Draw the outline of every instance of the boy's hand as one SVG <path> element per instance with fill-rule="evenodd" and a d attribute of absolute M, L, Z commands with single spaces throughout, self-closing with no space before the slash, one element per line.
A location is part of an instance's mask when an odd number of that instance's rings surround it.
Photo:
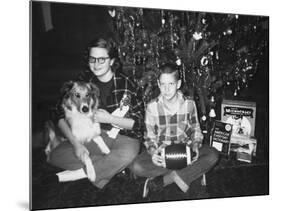
<path fill-rule="evenodd" d="M 199 143 L 194 143 L 192 146 L 192 151 L 196 153 L 195 157 L 194 157 L 192 162 L 194 162 L 198 159 L 199 155 L 199 147 L 200 147 Z"/>
<path fill-rule="evenodd" d="M 166 145 L 162 144 L 164 145 L 162 145 L 158 148 L 153 150 L 155 151 L 152 152 L 152 162 L 157 166 L 164 167 L 165 169 L 165 163 L 164 158 L 160 155 L 158 154 L 160 154 L 162 150 Z"/>
<path fill-rule="evenodd" d="M 164 163 L 163 159 L 161 155 L 158 155 L 158 153 L 154 153 L 152 156 L 152 161 L 154 165 L 155 163 L 155 165 L 160 167 L 164 167 Z"/>

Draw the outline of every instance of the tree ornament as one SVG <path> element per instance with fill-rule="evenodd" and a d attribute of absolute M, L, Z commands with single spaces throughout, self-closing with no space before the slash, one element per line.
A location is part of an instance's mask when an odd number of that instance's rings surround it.
<path fill-rule="evenodd" d="M 226 34 L 231 35 L 232 34 L 232 30 L 231 29 L 227 29 Z"/>
<path fill-rule="evenodd" d="M 113 10 L 108 10 L 108 12 L 110 15 L 110 16 L 114 18 L 116 14 L 116 13 L 115 9 L 111 9 Z"/>
<path fill-rule="evenodd" d="M 202 70 L 201 69 L 197 69 L 197 73 L 201 78 L 202 74 Z"/>
<path fill-rule="evenodd" d="M 164 28 L 165 24 L 165 18 L 164 15 L 165 17 L 164 10 L 161 10 L 161 18 L 162 28 Z"/>
<path fill-rule="evenodd" d="M 177 66 L 180 66 L 182 63 L 180 58 L 178 56 L 176 62 Z"/>
<path fill-rule="evenodd" d="M 219 60 L 219 54 L 217 50 L 216 53 L 216 59 Z"/>
<path fill-rule="evenodd" d="M 147 43 L 143 43 L 143 47 L 146 49 L 148 46 L 148 44 Z"/>
<path fill-rule="evenodd" d="M 206 121 L 206 119 L 207 119 L 205 115 L 204 115 L 201 117 L 202 121 Z"/>
<path fill-rule="evenodd" d="M 202 32 L 196 32 L 193 34 L 193 38 L 194 40 L 198 40 L 202 39 Z"/>
<path fill-rule="evenodd" d="M 209 113 L 209 117 L 213 118 L 216 117 L 216 114 L 214 109 L 212 108 L 211 108 Z"/>
<path fill-rule="evenodd" d="M 202 24 L 206 24 L 206 19 L 204 18 L 202 18 Z"/>
<path fill-rule="evenodd" d="M 240 90 L 240 86 L 238 84 L 237 88 L 238 92 Z"/>
<path fill-rule="evenodd" d="M 211 100 L 210 100 L 213 104 L 215 101 L 215 100 L 214 96 L 211 96 Z"/>
<path fill-rule="evenodd" d="M 208 57 L 207 56 L 203 56 L 200 61 L 200 62 L 202 66 L 206 66 L 207 65 L 209 61 L 208 62 Z"/>

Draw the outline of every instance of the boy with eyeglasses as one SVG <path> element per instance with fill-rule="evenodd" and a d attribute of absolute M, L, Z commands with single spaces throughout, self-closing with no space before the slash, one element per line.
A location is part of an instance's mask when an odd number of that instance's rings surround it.
<path fill-rule="evenodd" d="M 196 106 L 194 101 L 186 98 L 179 89 L 181 86 L 181 81 L 179 77 L 179 73 L 176 66 L 172 64 L 166 64 L 160 68 L 160 74 L 158 78 L 158 85 L 160 89 L 160 95 L 154 100 L 147 105 L 145 116 L 146 131 L 145 144 L 147 150 L 143 152 L 136 158 L 131 166 L 131 170 L 138 176 L 149 178 L 145 182 L 143 193 L 143 197 L 147 196 L 149 191 L 159 191 L 165 186 L 174 183 L 179 187 L 182 192 L 187 192 L 191 183 L 209 170 L 214 166 L 218 159 L 218 154 L 216 150 L 208 146 L 202 146 L 203 137 L 198 120 Z M 184 143 L 190 146 L 192 150 L 196 153 L 193 163 L 182 169 L 178 170 L 170 170 L 165 168 L 164 159 L 160 154 L 162 148 L 174 143 Z"/>
<path fill-rule="evenodd" d="M 135 83 L 130 78 L 125 75 L 114 65 L 117 57 L 117 50 L 112 40 L 107 40 L 100 38 L 92 41 L 87 50 L 88 69 L 77 76 L 79 80 L 96 83 L 100 91 L 100 97 L 101 103 L 100 107 L 96 112 L 94 116 L 94 121 L 101 123 L 101 127 L 102 131 L 101 136 L 110 150 L 110 154 L 104 156 L 93 141 L 83 145 L 76 141 L 68 125 L 64 119 L 65 115 L 59 102 L 56 111 L 54 120 L 65 136 L 69 141 L 63 142 L 51 152 L 49 162 L 53 165 L 66 170 L 57 174 L 53 178 L 49 178 L 45 181 L 53 180 L 62 182 L 88 178 L 83 168 L 82 160 L 85 153 L 89 155 L 95 167 L 96 179 L 93 183 L 97 188 L 103 188 L 110 180 L 114 175 L 120 172 L 129 165 L 139 152 L 140 145 L 139 141 L 143 136 L 143 112 L 144 106 L 141 98 L 137 92 Z M 120 105 L 124 97 L 128 99 L 129 109 L 125 117 L 119 117 L 112 114 Z M 113 128 L 112 124 L 122 129 L 116 137 L 111 137 L 108 132 Z"/>

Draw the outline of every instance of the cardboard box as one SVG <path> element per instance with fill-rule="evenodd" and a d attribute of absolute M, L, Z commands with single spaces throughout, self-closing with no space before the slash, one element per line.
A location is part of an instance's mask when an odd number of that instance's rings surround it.
<path fill-rule="evenodd" d="M 237 152 L 236 157 L 237 160 L 250 163 L 252 162 L 252 155 L 247 153 L 241 152 Z"/>
<path fill-rule="evenodd" d="M 232 132 L 233 135 L 243 135 L 251 137 L 255 136 L 256 107 L 256 103 L 254 102 L 241 101 L 231 100 L 223 100 L 221 108 L 221 121 L 224 122 L 228 123 L 233 125 Z"/>
<path fill-rule="evenodd" d="M 256 154 L 257 139 L 253 137 L 249 137 L 244 135 L 233 135 L 231 136 L 230 147 L 230 151 L 232 152 L 236 152 L 237 154 L 237 159 L 239 156 L 238 154 L 245 153 L 251 156 L 255 156 Z"/>
<path fill-rule="evenodd" d="M 225 155 L 229 155 L 230 145 L 230 140 L 232 132 L 232 125 L 230 124 L 219 121 L 215 121 L 214 128 L 213 126 L 211 137 L 211 146 L 215 148 L 220 152 Z"/>

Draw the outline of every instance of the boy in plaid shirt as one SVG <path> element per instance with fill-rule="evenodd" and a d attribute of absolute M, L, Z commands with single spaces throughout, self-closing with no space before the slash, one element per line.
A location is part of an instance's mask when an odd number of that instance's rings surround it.
<path fill-rule="evenodd" d="M 163 187 L 170 184 L 175 183 L 183 192 L 187 192 L 192 181 L 193 181 L 201 176 L 214 166 L 218 159 L 218 154 L 216 150 L 208 146 L 202 146 L 203 137 L 198 120 L 196 106 L 194 101 L 186 98 L 179 89 L 181 85 L 181 81 L 176 66 L 169 64 L 167 64 L 160 68 L 160 74 L 158 80 L 158 85 L 160 89 L 160 96 L 147 105 L 145 120 L 147 130 L 145 145 L 147 150 L 143 152 L 137 157 L 132 165 L 132 170 L 136 175 L 148 178 L 145 183 L 143 197 L 147 197 L 148 191 L 159 191 Z M 196 155 L 192 164 L 180 170 L 170 170 L 165 168 L 163 158 L 159 154 L 162 148 L 173 143 L 187 143 L 196 154 Z"/>

